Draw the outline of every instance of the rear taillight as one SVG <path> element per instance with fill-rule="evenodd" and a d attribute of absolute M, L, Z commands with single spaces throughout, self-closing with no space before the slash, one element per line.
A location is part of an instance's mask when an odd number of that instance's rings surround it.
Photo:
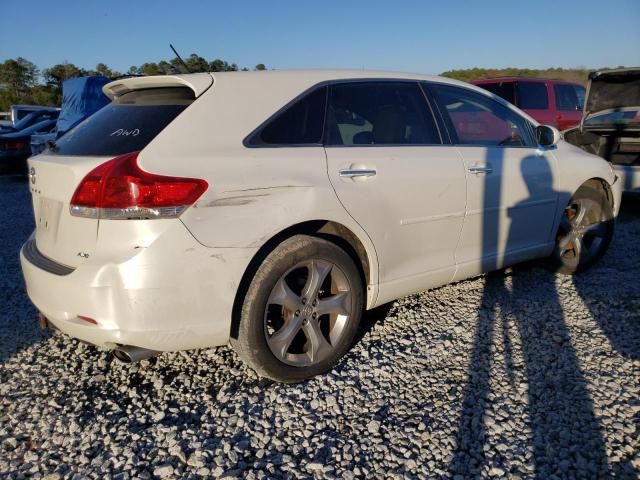
<path fill-rule="evenodd" d="M 24 142 L 16 141 L 7 141 L 5 144 L 5 150 L 13 150 L 15 151 L 24 149 L 26 145 Z"/>
<path fill-rule="evenodd" d="M 132 152 L 115 158 L 100 165 L 88 173 L 78 186 L 70 202 L 70 215 L 90 218 L 113 219 L 147 219 L 177 217 L 189 206 L 196 202 L 208 187 L 207 181 L 199 179 L 165 176 L 142 171 L 137 163 L 138 152 Z"/>

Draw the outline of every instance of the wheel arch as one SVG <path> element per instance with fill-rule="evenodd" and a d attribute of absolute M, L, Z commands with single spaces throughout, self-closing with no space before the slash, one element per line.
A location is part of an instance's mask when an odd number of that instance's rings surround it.
<path fill-rule="evenodd" d="M 610 204 L 613 212 L 617 211 L 616 208 L 617 207 L 615 198 L 612 187 L 607 180 L 600 177 L 592 177 L 581 184 L 572 195 L 572 198 L 578 190 L 584 187 L 591 187 L 604 193 L 605 197 Z"/>
<path fill-rule="evenodd" d="M 244 272 L 236 292 L 233 304 L 230 332 L 230 337 L 237 340 L 241 308 L 249 285 L 254 274 L 267 256 L 271 252 L 284 240 L 296 235 L 306 235 L 318 237 L 332 242 L 344 250 L 354 261 L 360 273 L 365 293 L 368 293 L 371 286 L 378 283 L 378 267 L 377 258 L 372 246 L 368 250 L 361 238 L 349 228 L 339 222 L 328 220 L 310 220 L 293 225 L 280 231 L 264 242 L 252 258 Z M 371 297 L 367 294 L 367 308 L 375 302 L 375 295 Z"/>

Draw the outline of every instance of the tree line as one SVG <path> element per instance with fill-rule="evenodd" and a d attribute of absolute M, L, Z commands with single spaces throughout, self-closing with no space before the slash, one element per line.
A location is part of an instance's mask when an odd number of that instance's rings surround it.
<path fill-rule="evenodd" d="M 103 63 L 98 63 L 94 69 L 85 70 L 71 63 L 65 62 L 41 70 L 33 63 L 22 57 L 6 60 L 0 64 L 0 111 L 7 111 L 12 104 L 32 104 L 60 106 L 62 98 L 62 83 L 67 79 L 79 76 L 100 75 L 110 78 L 116 78 L 126 75 L 165 75 L 192 72 L 215 72 L 249 70 L 245 68 L 240 69 L 237 64 L 218 59 L 210 61 L 194 53 L 184 59 L 187 70 L 178 58 L 144 63 L 138 66 L 131 66 L 128 71 L 123 73 L 113 70 Z M 537 69 L 505 68 L 501 69 L 477 68 L 450 70 L 440 74 L 444 76 L 468 82 L 485 78 L 507 76 L 520 76 L 550 78 L 586 84 L 589 70 L 579 67 L 570 69 L 560 68 Z M 260 63 L 255 66 L 253 70 L 266 70 L 265 64 Z"/>
<path fill-rule="evenodd" d="M 572 82 L 584 85 L 587 83 L 589 72 L 593 70 L 581 67 L 567 69 L 563 68 L 533 69 L 517 68 L 490 69 L 492 68 L 477 68 L 450 70 L 442 73 L 439 75 L 463 81 L 469 82 L 486 78 L 503 77 L 524 77 L 547 78 Z M 617 68 L 625 68 L 621 66 Z"/>
<path fill-rule="evenodd" d="M 94 69 L 84 69 L 68 62 L 64 62 L 41 70 L 32 62 L 22 57 L 8 59 L 0 64 L 0 111 L 8 111 L 12 104 L 32 104 L 52 106 L 60 106 L 62 99 L 62 84 L 65 80 L 80 76 L 88 76 L 101 75 L 113 79 L 127 75 L 164 75 L 186 73 L 188 68 L 191 73 L 249 70 L 247 67 L 240 69 L 237 64 L 218 59 L 210 61 L 196 54 L 192 54 L 184 59 L 187 69 L 177 57 L 170 60 L 163 60 L 130 67 L 128 71 L 123 73 L 113 70 L 103 63 L 98 63 Z M 266 66 L 262 63 L 255 65 L 254 70 L 266 70 Z"/>

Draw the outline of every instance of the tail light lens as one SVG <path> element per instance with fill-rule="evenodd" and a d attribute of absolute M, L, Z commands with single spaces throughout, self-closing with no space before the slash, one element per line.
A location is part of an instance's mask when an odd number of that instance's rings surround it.
<path fill-rule="evenodd" d="M 13 150 L 21 150 L 25 148 L 26 147 L 26 143 L 18 141 L 7 141 L 4 145 L 4 149 L 8 151 Z"/>
<path fill-rule="evenodd" d="M 70 215 L 90 218 L 113 219 L 147 219 L 177 217 L 189 206 L 193 204 L 208 189 L 208 182 L 199 179 L 165 176 L 143 171 L 137 164 L 138 151 L 117 157 L 98 166 L 86 175 L 77 188 L 70 202 Z"/>

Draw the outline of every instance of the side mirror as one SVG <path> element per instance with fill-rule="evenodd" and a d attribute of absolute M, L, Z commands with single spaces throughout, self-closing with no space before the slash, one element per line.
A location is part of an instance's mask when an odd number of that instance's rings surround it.
<path fill-rule="evenodd" d="M 560 141 L 561 137 L 560 132 L 554 127 L 546 125 L 541 125 L 536 128 L 536 140 L 539 146 L 547 147 L 551 147 L 556 145 Z"/>

